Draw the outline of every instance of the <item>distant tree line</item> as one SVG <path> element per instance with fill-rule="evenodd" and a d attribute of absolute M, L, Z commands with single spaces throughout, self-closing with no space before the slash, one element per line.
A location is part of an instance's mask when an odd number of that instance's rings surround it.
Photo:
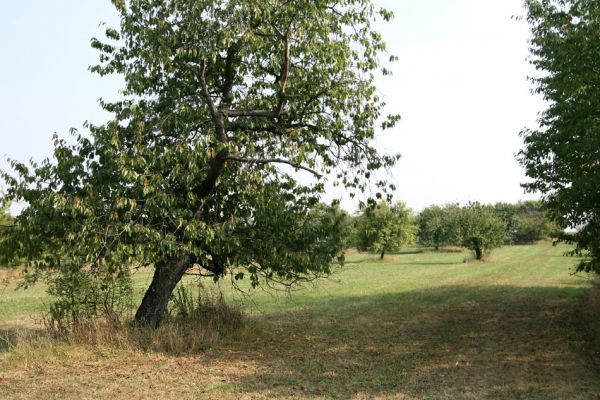
<path fill-rule="evenodd" d="M 416 244 L 437 249 L 446 246 L 462 247 L 472 251 L 476 259 L 480 260 L 492 250 L 506 244 L 527 244 L 557 236 L 559 232 L 558 226 L 548 219 L 540 201 L 525 201 L 514 204 L 506 203 L 498 203 L 494 205 L 485 205 L 474 201 L 462 207 L 458 204 L 434 205 L 428 207 L 416 214 L 402 202 L 392 204 L 382 201 L 375 206 L 365 208 L 356 215 L 347 217 L 349 221 L 344 224 L 349 228 L 347 247 L 353 247 L 360 251 L 377 252 L 382 260 L 385 254 Z"/>
<path fill-rule="evenodd" d="M 481 259 L 485 253 L 504 244 L 525 244 L 547 239 L 556 235 L 559 231 L 556 225 L 547 218 L 540 201 L 525 201 L 514 204 L 504 203 L 498 203 L 494 205 L 484 205 L 474 202 L 462 207 L 457 204 L 448 204 L 444 206 L 433 205 L 422 210 L 416 218 L 419 229 L 419 241 L 421 245 L 439 248 L 443 246 L 460 246 L 470 249 L 474 252 L 477 259 Z"/>

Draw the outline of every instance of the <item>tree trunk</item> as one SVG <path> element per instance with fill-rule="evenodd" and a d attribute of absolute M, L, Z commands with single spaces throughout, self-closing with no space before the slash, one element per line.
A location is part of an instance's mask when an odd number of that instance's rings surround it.
<path fill-rule="evenodd" d="M 480 247 L 476 247 L 474 250 L 476 255 L 476 259 L 479 260 L 481 260 L 483 256 L 483 253 L 481 248 Z"/>
<path fill-rule="evenodd" d="M 176 286 L 180 281 L 191 263 L 190 257 L 186 254 L 179 256 L 158 264 L 155 269 L 152 281 L 144 296 L 135 316 L 135 322 L 141 325 L 147 326 L 155 328 L 160 324 L 164 317 L 167 310 L 167 306 L 171 295 Z"/>
<path fill-rule="evenodd" d="M 135 322 L 139 324 L 156 328 L 163 319 L 167 310 L 167 306 L 171 295 L 176 286 L 192 263 L 192 259 L 188 253 L 183 253 L 177 256 L 157 264 L 152 281 L 144 296 L 135 316 Z M 196 191 L 198 198 L 203 199 L 212 191 L 229 155 L 228 150 L 221 150 L 211 162 L 206 179 L 200 184 Z M 201 218 L 202 205 L 195 211 L 194 218 L 197 220 Z"/>
<path fill-rule="evenodd" d="M 383 260 L 385 252 L 385 250 L 384 248 L 381 252 L 380 256 L 380 260 Z"/>

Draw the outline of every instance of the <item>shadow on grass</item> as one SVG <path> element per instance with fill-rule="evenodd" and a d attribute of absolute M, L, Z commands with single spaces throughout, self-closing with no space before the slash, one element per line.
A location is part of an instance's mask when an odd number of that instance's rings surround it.
<path fill-rule="evenodd" d="M 396 258 L 394 261 L 394 257 L 405 255 L 409 255 L 422 254 L 429 251 L 427 249 L 417 248 L 412 248 L 394 252 L 387 252 L 383 260 L 380 257 L 378 253 L 369 253 L 363 252 L 353 253 L 366 257 L 358 260 L 345 261 L 345 264 L 350 265 L 354 264 L 371 263 L 383 263 L 387 262 L 398 261 Z"/>
<path fill-rule="evenodd" d="M 459 260 L 455 261 L 442 261 L 438 262 L 430 261 L 411 261 L 406 264 L 411 265 L 426 265 L 430 266 L 449 265 L 457 265 L 466 263 L 462 260 L 458 261 Z"/>
<path fill-rule="evenodd" d="M 265 329 L 261 336 L 227 344 L 211 353 L 211 360 L 240 366 L 240 370 L 230 378 L 238 393 L 259 394 L 266 397 L 319 398 L 374 398 L 533 399 L 593 398 L 600 392 L 600 377 L 583 353 L 585 347 L 578 309 L 586 289 L 572 288 L 494 286 L 488 287 L 449 286 L 433 289 L 375 296 L 338 298 L 325 301 L 301 311 L 264 316 Z M 255 364 L 249 371 L 247 364 Z"/>

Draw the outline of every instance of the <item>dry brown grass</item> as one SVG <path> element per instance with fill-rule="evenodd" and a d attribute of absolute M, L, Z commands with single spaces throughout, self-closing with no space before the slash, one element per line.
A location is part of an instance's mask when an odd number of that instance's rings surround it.
<path fill-rule="evenodd" d="M 201 352 L 180 354 L 158 353 L 137 348 L 117 349 L 111 346 L 48 342 L 47 337 L 24 341 L 3 365 L 12 366 L 0 374 L 0 397 L 13 398 L 117 398 L 314 399 L 589 399 L 600 390 L 597 374 L 591 369 L 586 369 L 586 357 L 577 351 L 585 342 L 575 329 L 577 306 L 568 298 L 553 298 L 533 288 L 519 290 L 509 287 L 488 288 L 474 287 L 444 287 L 439 289 L 406 293 L 400 296 L 361 297 L 341 299 L 336 308 L 302 310 L 284 315 L 271 315 L 256 322 L 253 330 L 247 328 L 225 337 Z M 188 331 L 188 336 L 175 338 L 179 346 L 187 339 L 193 347 L 193 331 Z M 158 339 L 163 345 L 170 339 Z"/>
<path fill-rule="evenodd" d="M 23 274 L 23 270 L 19 268 L 8 268 L 0 267 L 0 287 L 4 287 L 13 286 L 19 281 Z"/>
<path fill-rule="evenodd" d="M 596 278 L 592 283 L 592 287 L 589 296 L 588 301 L 583 310 L 583 314 L 585 319 L 585 326 L 588 330 L 589 352 L 591 362 L 600 370 L 600 278 Z"/>
<path fill-rule="evenodd" d="M 169 314 L 160 326 L 156 329 L 140 326 L 133 323 L 133 314 L 119 314 L 109 313 L 91 318 L 73 320 L 68 318 L 57 320 L 47 316 L 43 321 L 45 335 L 51 340 L 69 345 L 103 347 L 119 350 L 140 350 L 146 352 L 159 352 L 177 355 L 186 353 L 191 354 L 203 351 L 217 344 L 220 339 L 241 329 L 246 322 L 246 316 L 239 306 L 226 303 L 222 295 L 217 293 L 197 295 L 184 287 L 179 288 Z"/>

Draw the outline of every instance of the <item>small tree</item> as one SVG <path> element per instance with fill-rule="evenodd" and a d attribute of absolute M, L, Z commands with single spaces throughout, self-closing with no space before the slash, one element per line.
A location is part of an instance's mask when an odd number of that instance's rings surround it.
<path fill-rule="evenodd" d="M 457 244 L 458 228 L 456 224 L 457 218 L 455 218 L 456 213 L 461 209 L 457 204 L 448 204 L 443 207 L 433 205 L 424 209 L 417 217 L 417 223 L 419 230 L 419 240 L 422 245 L 427 246 L 433 246 L 437 251 L 441 246 L 448 245 Z"/>
<path fill-rule="evenodd" d="M 458 229 L 453 239 L 462 246 L 473 251 L 477 260 L 480 260 L 493 249 L 503 245 L 506 234 L 506 225 L 496 214 L 492 206 L 482 205 L 476 202 L 469 204 L 461 209 L 453 219 Z"/>
<path fill-rule="evenodd" d="M 416 238 L 417 227 L 414 223 L 411 210 L 402 202 L 395 203 L 392 207 L 388 202 L 383 201 L 373 208 L 366 208 L 356 221 L 356 241 L 358 250 L 363 251 L 371 251 L 380 253 L 380 259 L 383 259 L 386 252 L 397 251 L 403 246 L 409 245 L 413 244 Z"/>
<path fill-rule="evenodd" d="M 443 213 L 442 208 L 436 205 L 433 205 L 422 210 L 418 215 L 416 221 L 419 229 L 418 233 L 419 243 L 424 246 L 433 246 L 437 250 L 444 244 L 443 231 Z"/>

